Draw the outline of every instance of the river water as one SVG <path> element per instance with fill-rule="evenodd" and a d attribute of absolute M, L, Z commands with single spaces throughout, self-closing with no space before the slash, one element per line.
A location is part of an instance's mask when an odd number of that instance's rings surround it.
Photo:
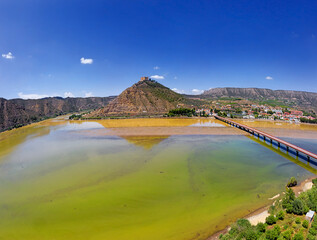
<path fill-rule="evenodd" d="M 235 220 L 270 202 L 269 198 L 283 191 L 285 184 L 290 177 L 296 176 L 300 181 L 315 174 L 311 167 L 303 166 L 267 144 L 243 135 L 184 135 L 148 136 L 122 136 L 95 134 L 108 130 L 97 121 L 81 122 L 71 122 L 59 120 L 49 120 L 42 123 L 36 124 L 0 134 L 0 239 L 47 240 L 54 239 L 109 239 L 113 240 L 134 239 L 142 240 L 149 239 L 203 239 L 222 229 Z M 317 140 L 297 139 L 293 142 L 313 152 L 317 152 Z M 201 126 L 199 122 L 191 121 L 187 125 Z M 213 124 L 205 125 L 210 127 L 217 126 Z"/>

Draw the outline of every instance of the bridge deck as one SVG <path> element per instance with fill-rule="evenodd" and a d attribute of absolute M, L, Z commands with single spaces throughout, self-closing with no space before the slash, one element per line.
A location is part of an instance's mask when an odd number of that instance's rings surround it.
<path fill-rule="evenodd" d="M 317 155 L 311 152 L 292 144 L 287 142 L 272 135 L 268 134 L 264 132 L 250 127 L 246 125 L 235 122 L 226 118 L 225 118 L 218 116 L 214 116 L 215 118 L 225 122 L 233 125 L 240 128 L 240 129 L 244 128 L 243 129 L 249 132 L 252 132 L 252 134 L 257 133 L 259 137 L 261 135 L 265 138 L 263 139 L 268 138 L 275 141 L 280 144 L 283 144 L 288 148 L 286 149 L 290 148 L 294 149 L 297 153 L 300 152 L 307 156 L 308 159 L 312 158 L 317 159 Z"/>

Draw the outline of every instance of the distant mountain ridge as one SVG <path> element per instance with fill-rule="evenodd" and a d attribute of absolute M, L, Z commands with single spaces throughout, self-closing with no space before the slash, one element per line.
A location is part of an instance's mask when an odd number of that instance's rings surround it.
<path fill-rule="evenodd" d="M 65 114 L 78 111 L 95 109 L 106 106 L 114 97 L 101 97 L 79 98 L 72 98 L 50 97 L 50 98 L 22 100 L 24 99 L 14 99 L 8 100 L 0 97 L 0 131 L 23 125 L 49 117 L 53 117 L 57 115 Z"/>
<path fill-rule="evenodd" d="M 317 111 L 317 93 L 313 92 L 298 91 L 288 90 L 274 90 L 262 88 L 235 88 L 227 87 L 225 88 L 213 88 L 205 91 L 200 97 L 207 98 L 212 98 L 216 99 L 217 98 L 227 97 L 232 98 L 240 98 L 252 100 L 278 100 L 301 108 L 310 109 Z"/>

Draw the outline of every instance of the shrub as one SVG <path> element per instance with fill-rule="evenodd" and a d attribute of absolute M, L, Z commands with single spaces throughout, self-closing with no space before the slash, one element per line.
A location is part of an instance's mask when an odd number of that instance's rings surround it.
<path fill-rule="evenodd" d="M 317 230 L 313 228 L 310 228 L 309 231 L 310 234 L 314 236 L 316 236 L 317 234 Z"/>
<path fill-rule="evenodd" d="M 274 240 L 278 239 L 279 236 L 281 231 L 280 232 L 280 228 L 279 226 L 275 226 L 273 229 L 269 230 L 266 231 L 266 239 L 270 240 Z"/>
<path fill-rule="evenodd" d="M 285 230 L 289 228 L 289 225 L 284 225 L 283 228 Z"/>
<path fill-rule="evenodd" d="M 276 223 L 277 220 L 276 219 L 273 215 L 271 215 L 266 218 L 266 222 L 268 225 L 272 225 Z"/>
<path fill-rule="evenodd" d="M 245 239 L 248 240 L 256 240 L 258 239 L 257 236 L 256 232 L 251 229 L 248 229 L 245 233 Z"/>
<path fill-rule="evenodd" d="M 303 227 L 307 229 L 309 225 L 309 224 L 308 220 L 304 220 L 302 224 Z"/>
<path fill-rule="evenodd" d="M 282 234 L 283 238 L 287 240 L 290 240 L 292 235 L 292 231 L 290 230 L 286 230 L 288 231 L 284 231 Z"/>
<path fill-rule="evenodd" d="M 304 214 L 306 209 L 304 204 L 302 200 L 298 198 L 294 200 L 292 204 L 293 210 L 292 210 L 294 214 L 300 215 Z"/>
<path fill-rule="evenodd" d="M 287 187 L 292 187 L 297 185 L 297 181 L 295 177 L 291 177 L 288 183 L 287 182 Z"/>
<path fill-rule="evenodd" d="M 315 236 L 311 235 L 313 234 L 308 234 L 306 238 L 308 240 L 315 240 L 316 239 Z"/>
<path fill-rule="evenodd" d="M 293 204 L 292 203 L 295 199 L 295 194 L 293 190 L 289 188 L 288 189 L 287 187 L 285 196 L 282 200 L 282 204 L 283 208 L 287 208 L 288 203 L 289 204 Z"/>
<path fill-rule="evenodd" d="M 285 215 L 283 211 L 282 210 L 278 212 L 276 216 L 278 218 L 276 219 L 283 220 L 285 216 Z"/>
<path fill-rule="evenodd" d="M 317 230 L 317 223 L 316 222 L 312 222 L 311 227 L 312 228 Z"/>
<path fill-rule="evenodd" d="M 301 233 L 296 233 L 293 238 L 293 240 L 304 240 L 304 237 L 302 233 L 300 232 Z"/>
<path fill-rule="evenodd" d="M 297 224 L 300 224 L 301 222 L 301 220 L 298 216 L 295 220 L 296 225 Z"/>
<path fill-rule="evenodd" d="M 312 180 L 312 182 L 316 187 L 317 185 L 317 178 L 316 178 Z"/>
<path fill-rule="evenodd" d="M 245 229 L 251 228 L 252 225 L 251 224 L 249 221 L 250 220 L 244 219 L 238 219 L 236 223 L 239 228 L 240 232 L 242 230 L 247 230 Z"/>
<path fill-rule="evenodd" d="M 266 230 L 266 225 L 263 223 L 258 223 L 256 226 L 256 228 L 257 232 L 264 233 Z"/>

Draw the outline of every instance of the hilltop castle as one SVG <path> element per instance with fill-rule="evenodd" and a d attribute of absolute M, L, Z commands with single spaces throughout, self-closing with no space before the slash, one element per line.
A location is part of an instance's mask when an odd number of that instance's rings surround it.
<path fill-rule="evenodd" d="M 140 81 L 151 80 L 149 77 L 144 77 L 146 76 L 142 77 L 141 76 Z"/>

